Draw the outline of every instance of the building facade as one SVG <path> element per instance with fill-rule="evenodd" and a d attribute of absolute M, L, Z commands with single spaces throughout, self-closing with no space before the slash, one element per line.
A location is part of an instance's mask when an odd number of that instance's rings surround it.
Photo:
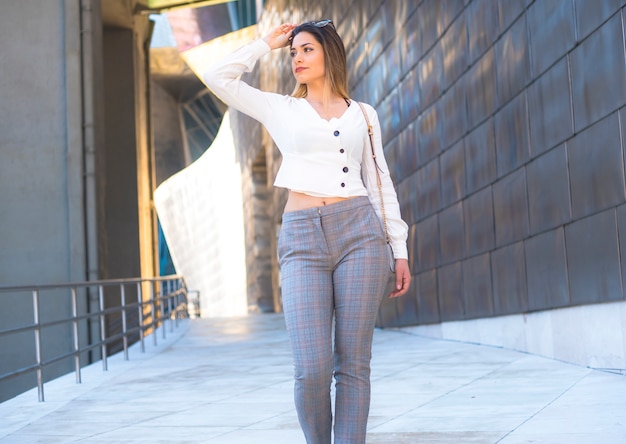
<path fill-rule="evenodd" d="M 157 275 L 156 220 L 151 202 L 154 185 L 154 168 L 148 100 L 149 92 L 148 48 L 151 28 L 148 15 L 139 12 L 142 3 L 129 0 L 27 0 L 16 2 L 4 2 L 0 16 L 0 205 L 0 286 L 43 284 Z M 35 346 L 31 333 L 0 337 L 0 375 L 33 364 Z M 0 325 L 3 329 L 33 324 L 32 298 L 29 293 L 13 294 L 1 293 Z M 40 300 L 41 322 L 48 322 L 72 316 L 71 300 L 66 293 L 48 294 Z M 71 350 L 71 332 L 69 326 L 42 331 L 44 360 Z M 0 401 L 35 385 L 35 375 L 31 373 L 0 383 Z M 98 294 L 82 293 L 79 298 L 79 313 L 87 313 L 97 306 Z M 48 380 L 73 369 L 70 361 L 51 365 L 44 374 Z M 96 323 L 81 329 L 81 347 L 98 331 Z M 95 351 L 82 357 L 85 363 L 98 358 Z M 115 330 L 117 321 L 112 319 L 106 329 Z M 118 303 L 107 296 L 106 305 Z"/>
<path fill-rule="evenodd" d="M 384 302 L 379 317 L 379 326 L 419 325 L 414 329 L 421 334 L 505 346 L 594 367 L 626 369 L 626 310 L 624 289 L 626 281 L 626 197 L 624 168 L 626 123 L 625 1 L 590 2 L 583 0 L 536 1 L 451 0 L 439 1 L 350 0 L 310 2 L 267 0 L 257 34 L 261 36 L 278 23 L 332 18 L 347 48 L 352 98 L 371 103 L 379 112 L 386 154 L 397 188 L 403 215 L 410 227 L 409 246 L 413 285 L 407 297 Z M 247 167 L 262 200 L 272 196 L 264 209 L 264 232 L 271 254 L 271 290 L 276 308 L 281 306 L 275 248 L 285 193 L 270 187 L 281 159 L 271 140 L 249 118 L 236 116 L 242 147 L 249 147 Z M 290 94 L 293 83 L 287 51 L 275 51 L 261 60 L 249 80 L 266 90 Z"/>

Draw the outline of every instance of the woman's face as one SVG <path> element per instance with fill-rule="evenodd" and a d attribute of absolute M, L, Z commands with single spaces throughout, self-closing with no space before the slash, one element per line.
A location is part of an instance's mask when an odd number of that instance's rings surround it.
<path fill-rule="evenodd" d="M 290 53 L 292 60 L 292 72 L 297 81 L 301 84 L 309 84 L 313 83 L 317 80 L 323 79 L 325 74 L 324 59 L 324 52 L 321 44 L 317 41 L 313 35 L 304 31 L 297 34 L 292 41 Z"/>

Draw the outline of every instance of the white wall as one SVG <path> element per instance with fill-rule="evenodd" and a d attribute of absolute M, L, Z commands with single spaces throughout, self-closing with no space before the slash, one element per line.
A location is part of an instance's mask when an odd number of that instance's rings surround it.
<path fill-rule="evenodd" d="M 471 320 L 404 328 L 404 330 L 424 336 L 489 345 L 522 351 L 584 366 L 599 369 L 626 370 L 626 301 L 571 307 L 525 314 Z"/>
<path fill-rule="evenodd" d="M 241 169 L 237 162 L 229 116 L 227 112 L 213 144 L 197 161 L 159 185 L 154 196 L 156 209 L 164 232 L 177 273 L 184 275 L 188 288 L 200 292 L 201 317 L 239 316 L 247 314 L 245 246 L 241 181 Z"/>

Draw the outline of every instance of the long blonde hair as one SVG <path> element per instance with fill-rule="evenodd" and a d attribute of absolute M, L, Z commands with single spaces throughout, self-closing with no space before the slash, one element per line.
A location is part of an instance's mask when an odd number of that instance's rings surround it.
<path fill-rule="evenodd" d="M 327 25 L 321 27 L 315 24 L 317 22 L 307 22 L 299 25 L 293 30 L 291 38 L 295 37 L 299 32 L 309 32 L 322 46 L 324 55 L 325 79 L 323 94 L 323 101 L 325 108 L 330 100 L 331 94 L 336 94 L 345 99 L 349 99 L 346 54 L 343 42 L 330 21 Z M 302 98 L 306 97 L 308 93 L 307 85 L 297 82 L 292 95 L 293 97 Z"/>

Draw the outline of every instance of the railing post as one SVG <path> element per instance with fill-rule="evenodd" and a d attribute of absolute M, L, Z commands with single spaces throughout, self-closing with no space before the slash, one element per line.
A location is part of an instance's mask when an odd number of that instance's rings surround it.
<path fill-rule="evenodd" d="M 140 338 L 140 349 L 142 353 L 145 353 L 144 328 L 144 321 L 143 312 L 144 304 L 143 306 L 142 286 L 142 282 L 137 282 L 138 312 L 139 332 Z"/>
<path fill-rule="evenodd" d="M 41 353 L 41 336 L 39 314 L 38 294 L 38 290 L 34 289 L 33 292 L 33 315 L 35 327 L 35 346 L 37 366 L 37 378 L 38 396 L 39 402 L 44 402 L 43 373 Z"/>
<path fill-rule="evenodd" d="M 101 350 L 102 355 L 103 369 L 105 371 L 108 371 L 107 358 L 106 335 L 106 322 L 104 310 L 104 298 L 103 285 L 98 285 L 99 293 L 99 299 L 100 321 Z"/>
<path fill-rule="evenodd" d="M 163 281 L 159 281 L 159 291 L 160 289 L 159 298 L 160 314 L 162 333 L 163 339 L 167 338 L 166 337 L 165 313 L 164 307 L 166 298 L 164 294 L 164 290 Z"/>
<path fill-rule="evenodd" d="M 121 305 L 122 315 L 122 326 L 123 340 L 124 360 L 129 360 L 128 347 L 127 327 L 126 304 L 125 289 L 125 285 L 122 283 L 120 286 Z"/>
<path fill-rule="evenodd" d="M 155 318 L 156 314 L 154 281 L 150 281 L 150 293 L 151 315 L 151 326 L 153 330 L 152 337 L 153 335 L 153 345 L 157 347 L 157 323 Z"/>
<path fill-rule="evenodd" d="M 177 301 L 173 298 L 177 298 L 176 293 L 172 294 L 173 293 L 169 285 L 168 286 L 168 308 L 169 318 L 170 332 L 173 332 L 174 328 L 173 320 L 172 319 L 172 315 L 176 316 L 177 315 L 176 304 L 173 309 L 173 301 L 174 303 Z"/>
<path fill-rule="evenodd" d="M 72 287 L 71 290 L 72 303 L 73 327 L 74 351 L 74 363 L 75 369 L 76 383 L 82 383 L 81 377 L 80 356 L 79 338 L 78 329 L 78 321 L 77 298 L 77 294 L 76 287 Z"/>

